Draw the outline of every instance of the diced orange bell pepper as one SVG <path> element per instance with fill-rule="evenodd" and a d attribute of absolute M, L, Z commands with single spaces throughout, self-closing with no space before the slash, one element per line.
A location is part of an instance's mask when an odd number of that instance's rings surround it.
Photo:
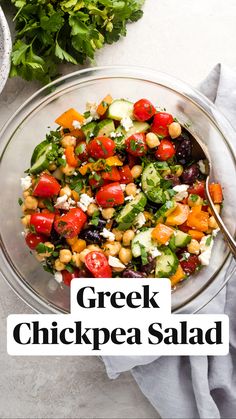
<path fill-rule="evenodd" d="M 152 232 L 152 238 L 157 241 L 161 244 L 166 244 L 169 240 L 172 235 L 173 235 L 174 231 L 173 229 L 161 223 L 158 223 Z"/>
<path fill-rule="evenodd" d="M 193 238 L 191 239 L 194 239 L 198 241 L 199 241 L 203 238 L 201 237 L 204 237 L 204 233 L 200 231 L 194 230 L 188 230 L 188 234 Z"/>
<path fill-rule="evenodd" d="M 169 225 L 174 226 L 183 224 L 187 219 L 190 211 L 188 205 L 177 203 L 175 210 L 168 216 L 166 220 L 166 224 Z"/>
<path fill-rule="evenodd" d="M 209 185 L 209 189 L 210 193 L 212 199 L 215 204 L 219 204 L 222 203 L 223 199 L 223 194 L 221 185 L 216 183 L 213 183 Z"/>
<path fill-rule="evenodd" d="M 175 285 L 179 282 L 186 278 L 186 275 L 182 268 L 180 264 L 179 264 L 177 269 L 175 273 L 175 274 L 170 277 L 171 283 L 172 288 Z"/>
<path fill-rule="evenodd" d="M 75 157 L 74 148 L 73 146 L 67 146 L 65 149 L 65 151 L 66 161 L 69 166 L 76 167 L 78 164 L 78 159 Z"/>
<path fill-rule="evenodd" d="M 201 210 L 201 206 L 194 206 L 196 207 L 192 207 L 192 209 L 190 213 L 189 214 L 187 221 L 187 225 L 193 229 L 203 232 L 206 232 L 208 229 L 208 227 L 209 213 Z"/>
<path fill-rule="evenodd" d="M 114 156 L 106 158 L 106 165 L 111 166 L 123 166 L 123 162 L 116 156 Z"/>
<path fill-rule="evenodd" d="M 102 175 L 101 173 L 103 179 L 105 180 L 118 181 L 121 179 L 119 171 L 117 168 L 118 167 L 113 166 L 112 168 L 111 166 L 111 170 L 103 172 L 102 171 Z"/>
<path fill-rule="evenodd" d="M 82 130 L 78 129 L 72 129 L 74 130 L 70 131 L 70 135 L 75 137 L 79 140 L 84 140 L 85 138 L 85 136 Z"/>
<path fill-rule="evenodd" d="M 93 168 L 93 163 L 88 163 L 84 165 L 79 168 L 79 171 L 83 176 L 87 174 L 86 173 L 90 170 L 90 172 Z"/>
<path fill-rule="evenodd" d="M 104 98 L 100 103 L 97 108 L 97 113 L 101 116 L 103 116 L 106 112 L 110 104 L 112 103 L 113 99 L 111 96 L 111 95 L 108 94 L 108 95 L 104 97 Z"/>
<path fill-rule="evenodd" d="M 84 123 L 85 119 L 83 115 L 78 112 L 73 108 L 70 108 L 56 119 L 55 121 L 56 123 L 64 128 L 67 128 L 71 130 L 72 131 L 75 129 L 73 125 L 73 121 L 77 121 L 80 123 Z"/>

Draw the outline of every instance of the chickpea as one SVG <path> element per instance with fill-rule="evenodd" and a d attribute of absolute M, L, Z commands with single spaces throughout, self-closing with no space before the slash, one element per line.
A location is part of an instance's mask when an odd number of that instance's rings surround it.
<path fill-rule="evenodd" d="M 87 209 L 87 215 L 91 217 L 92 217 L 95 212 L 98 211 L 98 206 L 96 204 L 93 203 L 89 204 L 89 205 Z"/>
<path fill-rule="evenodd" d="M 124 271 L 125 267 L 120 268 L 122 267 L 117 268 L 119 267 L 112 267 L 112 271 L 115 272 L 120 272 Z"/>
<path fill-rule="evenodd" d="M 60 196 L 68 195 L 66 196 L 71 197 L 71 192 L 72 194 L 71 188 L 70 190 L 69 186 L 66 185 L 65 187 L 61 188 L 60 192 L 59 193 Z"/>
<path fill-rule="evenodd" d="M 71 251 L 68 249 L 61 249 L 59 253 L 59 258 L 60 262 L 64 263 L 65 264 L 69 263 L 71 261 L 72 255 Z"/>
<path fill-rule="evenodd" d="M 38 201 L 35 197 L 29 196 L 27 196 L 25 200 L 25 208 L 28 209 L 33 210 L 37 209 L 38 205 Z"/>
<path fill-rule="evenodd" d="M 65 264 L 60 261 L 60 259 L 56 259 L 54 265 L 54 266 L 57 271 L 61 271 L 65 269 Z"/>
<path fill-rule="evenodd" d="M 31 215 L 25 215 L 25 216 L 21 218 L 22 225 L 23 224 L 26 228 L 30 223 Z"/>
<path fill-rule="evenodd" d="M 120 249 L 119 253 L 119 257 L 120 261 L 124 264 L 128 264 L 132 259 L 132 254 L 131 249 L 125 248 L 124 247 Z"/>
<path fill-rule="evenodd" d="M 103 246 L 103 250 L 105 255 L 108 256 L 117 256 L 121 248 L 121 246 L 120 242 L 116 241 L 112 243 L 110 242 L 106 242 Z"/>
<path fill-rule="evenodd" d="M 146 135 L 146 142 L 149 148 L 153 148 L 157 147 L 160 143 L 158 136 L 154 133 L 150 132 Z"/>
<path fill-rule="evenodd" d="M 141 176 L 143 170 L 141 165 L 134 165 L 131 170 L 132 177 L 135 179 Z"/>
<path fill-rule="evenodd" d="M 62 166 L 61 169 L 63 173 L 67 176 L 72 176 L 74 174 L 75 168 L 66 164 L 66 166 Z"/>
<path fill-rule="evenodd" d="M 72 262 L 76 267 L 80 268 L 82 265 L 82 263 L 80 259 L 79 253 L 74 253 L 72 256 Z"/>
<path fill-rule="evenodd" d="M 51 256 L 54 249 L 54 245 L 50 242 L 45 242 L 44 245 L 50 249 L 52 249 L 51 251 L 47 250 L 45 253 L 41 253 L 39 254 L 43 257 L 49 257 Z"/>
<path fill-rule="evenodd" d="M 102 214 L 103 218 L 107 220 L 111 219 L 114 215 L 115 213 L 115 209 L 113 208 L 106 208 L 102 210 Z"/>
<path fill-rule="evenodd" d="M 128 230 L 124 232 L 123 237 L 123 245 L 126 246 L 130 246 L 131 241 L 132 241 L 135 236 L 135 234 L 133 230 Z"/>
<path fill-rule="evenodd" d="M 168 128 L 169 134 L 172 139 L 174 139 L 180 136 L 182 131 L 181 125 L 178 122 L 174 122 L 170 124 Z"/>
<path fill-rule="evenodd" d="M 71 146 L 75 147 L 76 145 L 76 138 L 70 135 L 65 135 L 61 141 L 61 143 L 62 147 L 67 148 L 65 147 Z"/>
<path fill-rule="evenodd" d="M 198 241 L 194 239 L 192 239 L 190 243 L 187 246 L 188 252 L 192 254 L 198 255 L 200 251 L 200 245 Z"/>
<path fill-rule="evenodd" d="M 81 252 L 79 254 L 79 258 L 82 263 L 85 263 L 85 258 L 87 254 L 91 252 L 91 250 L 90 250 L 86 248 L 87 249 L 85 249 Z"/>
<path fill-rule="evenodd" d="M 119 230 L 114 228 L 113 230 L 112 228 L 112 232 L 115 236 L 115 240 L 118 241 L 122 241 L 123 236 L 123 232 Z"/>
<path fill-rule="evenodd" d="M 137 192 L 137 187 L 134 183 L 131 183 L 127 184 L 127 185 L 125 189 L 126 194 L 129 196 L 135 196 Z"/>
<path fill-rule="evenodd" d="M 30 195 L 30 194 L 29 190 L 27 190 L 23 192 L 23 197 L 25 198 Z"/>
<path fill-rule="evenodd" d="M 100 247 L 98 245 L 90 244 L 92 245 L 88 245 L 87 248 L 88 249 L 91 251 L 102 251 Z"/>
<path fill-rule="evenodd" d="M 208 224 L 211 229 L 217 229 L 219 227 L 214 217 L 215 216 L 211 216 L 209 219 L 209 220 Z"/>
<path fill-rule="evenodd" d="M 57 168 L 56 164 L 55 163 L 51 163 L 50 165 L 49 163 L 48 169 L 51 173 L 52 172 L 56 170 Z"/>

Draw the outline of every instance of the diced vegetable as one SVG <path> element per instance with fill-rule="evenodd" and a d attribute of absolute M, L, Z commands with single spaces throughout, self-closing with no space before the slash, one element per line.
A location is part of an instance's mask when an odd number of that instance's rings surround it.
<path fill-rule="evenodd" d="M 176 206 L 175 210 L 168 216 L 167 215 L 166 223 L 167 225 L 176 226 L 183 224 L 187 219 L 189 214 L 189 209 L 188 205 L 177 203 Z"/>
<path fill-rule="evenodd" d="M 113 99 L 110 94 L 109 94 L 104 97 L 104 98 L 100 103 L 97 108 L 97 113 L 101 116 L 103 116 L 106 112 L 108 108 L 108 106 L 112 103 Z"/>
<path fill-rule="evenodd" d="M 75 127 L 73 123 L 75 121 L 76 121 L 82 124 L 85 120 L 84 116 L 82 115 L 73 108 L 70 108 L 56 119 L 55 121 L 56 123 L 64 128 L 69 128 L 67 129 L 73 130 Z"/>
<path fill-rule="evenodd" d="M 199 231 L 206 232 L 208 229 L 208 227 L 209 213 L 201 210 L 201 206 L 194 206 L 196 207 L 192 207 L 192 209 L 189 214 L 187 220 L 187 225 L 193 229 L 195 229 Z"/>
<path fill-rule="evenodd" d="M 68 146 L 67 148 L 66 146 L 65 152 L 66 160 L 68 165 L 74 167 L 76 167 L 78 164 L 78 160 L 75 156 L 75 154 L 74 150 L 75 150 L 73 146 Z"/>
<path fill-rule="evenodd" d="M 223 200 L 223 194 L 221 185 L 216 183 L 213 183 L 209 185 L 209 189 L 210 193 L 212 199 L 215 204 L 221 204 Z"/>
<path fill-rule="evenodd" d="M 120 121 L 124 118 L 126 117 L 130 117 L 130 119 L 133 115 L 133 103 L 127 100 L 123 99 L 117 99 L 119 100 L 114 100 L 108 109 L 108 118 L 109 118 Z"/>
<path fill-rule="evenodd" d="M 188 230 L 188 234 L 192 237 L 190 238 L 200 241 L 203 236 L 204 238 L 204 233 L 200 231 L 194 230 Z"/>
<path fill-rule="evenodd" d="M 157 257 L 155 274 L 157 278 L 160 277 L 160 278 L 164 277 L 168 278 L 173 275 L 174 275 L 178 267 L 179 263 L 177 256 L 167 247 L 163 249 L 162 250 L 162 255 Z"/>
<path fill-rule="evenodd" d="M 117 217 L 118 227 L 119 230 L 125 230 L 129 228 L 133 223 L 135 218 L 138 214 L 144 210 L 147 200 L 145 196 L 142 192 L 138 193 L 133 200 L 127 204 L 125 206 L 121 211 Z"/>
<path fill-rule="evenodd" d="M 175 273 L 175 274 L 170 277 L 171 283 L 172 288 L 174 286 L 178 283 L 186 278 L 186 275 L 182 268 L 180 264 L 179 264 L 177 269 Z"/>
<path fill-rule="evenodd" d="M 137 234 L 136 235 L 132 241 L 132 253 L 135 258 L 141 256 L 142 250 L 144 247 L 144 251 L 148 254 L 152 249 L 157 248 L 157 246 L 154 241 L 152 237 L 153 228 L 150 228 L 146 230 Z"/>
<path fill-rule="evenodd" d="M 159 244 L 165 244 L 169 241 L 171 236 L 173 235 L 174 231 L 173 229 L 159 222 L 152 232 L 152 238 L 156 240 Z"/>

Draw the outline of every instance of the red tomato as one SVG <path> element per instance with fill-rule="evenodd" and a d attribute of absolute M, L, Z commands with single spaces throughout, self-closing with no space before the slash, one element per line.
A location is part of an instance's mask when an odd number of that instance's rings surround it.
<path fill-rule="evenodd" d="M 89 180 L 89 184 L 92 188 L 96 188 L 100 187 L 104 184 L 104 180 L 102 178 L 100 174 L 99 176 L 98 172 L 95 176 L 95 177 L 92 175 L 90 175 Z"/>
<path fill-rule="evenodd" d="M 81 141 L 76 147 L 75 149 L 75 153 L 79 160 L 82 162 L 86 161 L 88 157 L 87 146 L 87 145 L 85 141 Z"/>
<path fill-rule="evenodd" d="M 88 152 L 90 156 L 96 159 L 105 158 L 106 158 L 110 157 L 114 155 L 115 149 L 116 146 L 114 141 L 109 138 L 101 136 L 94 139 L 90 141 L 87 147 Z"/>
<path fill-rule="evenodd" d="M 156 110 L 155 108 L 149 100 L 145 99 L 141 99 L 134 104 L 134 109 L 133 113 L 135 118 L 139 121 L 145 121 L 149 119 L 155 114 Z"/>
<path fill-rule="evenodd" d="M 175 154 L 175 149 L 171 141 L 166 139 L 161 140 L 161 141 L 155 154 L 156 158 L 162 161 L 168 160 L 168 159 L 173 157 Z"/>
<path fill-rule="evenodd" d="M 178 226 L 178 228 L 182 231 L 187 233 L 188 232 L 190 228 L 187 224 L 187 222 L 183 223 L 183 224 Z"/>
<path fill-rule="evenodd" d="M 34 196 L 38 196 L 48 198 L 58 194 L 60 190 L 60 185 L 56 179 L 53 176 L 46 173 L 42 173 L 39 178 L 39 180 L 34 189 L 33 194 Z"/>
<path fill-rule="evenodd" d="M 65 152 L 66 160 L 67 164 L 72 167 L 76 167 L 78 164 L 78 160 L 75 156 L 75 150 L 73 146 L 66 146 L 64 154 Z"/>
<path fill-rule="evenodd" d="M 204 199 L 206 198 L 205 193 L 205 181 L 199 181 L 197 180 L 192 187 L 189 188 L 188 191 L 189 194 L 195 194 L 200 196 L 200 197 Z"/>
<path fill-rule="evenodd" d="M 93 274 L 95 278 L 111 278 L 112 276 L 112 270 L 108 263 L 108 261 L 104 254 L 101 252 L 96 251 L 92 251 L 85 256 L 85 264 L 88 270 Z"/>
<path fill-rule="evenodd" d="M 119 183 L 115 182 L 116 183 L 111 183 L 107 185 L 101 187 L 99 191 L 97 192 L 96 196 L 96 200 L 98 205 L 104 208 L 110 207 L 114 207 L 114 206 L 123 204 L 124 202 L 124 195 Z"/>
<path fill-rule="evenodd" d="M 192 255 L 186 260 L 180 261 L 181 266 L 184 271 L 187 275 L 190 275 L 194 273 L 199 265 L 200 265 L 200 262 L 197 256 L 196 255 Z"/>
<path fill-rule="evenodd" d="M 113 166 L 110 171 L 108 171 L 102 172 L 102 178 L 105 180 L 116 181 L 120 181 L 121 176 L 120 175 L 119 171 L 117 167 Z"/>
<path fill-rule="evenodd" d="M 80 277 L 79 276 L 80 272 L 78 269 L 74 269 L 76 270 L 72 273 L 71 273 L 66 270 L 61 271 L 63 279 L 63 281 L 66 286 L 70 286 L 72 279 Z"/>
<path fill-rule="evenodd" d="M 128 165 L 125 165 L 119 169 L 120 177 L 120 183 L 128 184 L 132 182 L 133 182 L 133 177 L 130 169 Z"/>
<path fill-rule="evenodd" d="M 168 126 L 169 125 L 174 121 L 173 117 L 171 114 L 164 112 L 158 112 L 154 117 L 152 127 L 151 126 L 151 131 L 158 135 L 165 137 L 169 135 Z"/>
<path fill-rule="evenodd" d="M 87 217 L 85 213 L 79 208 L 71 208 L 66 214 L 61 216 L 57 218 L 54 224 L 54 227 L 57 232 L 62 236 L 66 238 L 72 238 L 78 235 L 83 227 L 87 220 Z"/>
<path fill-rule="evenodd" d="M 40 242 L 41 243 L 42 243 L 46 241 L 46 239 L 43 235 L 32 233 L 28 233 L 25 237 L 26 244 L 27 244 L 30 249 L 34 250 Z"/>
<path fill-rule="evenodd" d="M 39 233 L 44 234 L 48 236 L 50 235 L 54 220 L 55 216 L 55 214 L 54 213 L 46 212 L 44 213 L 35 213 L 31 215 L 30 221 L 30 225 L 34 226 L 36 232 Z"/>
<path fill-rule="evenodd" d="M 138 156 L 136 157 L 142 156 L 146 154 L 148 148 L 146 143 L 145 134 L 141 133 L 136 133 L 127 138 L 125 142 L 126 150 L 129 153 L 134 156 Z"/>

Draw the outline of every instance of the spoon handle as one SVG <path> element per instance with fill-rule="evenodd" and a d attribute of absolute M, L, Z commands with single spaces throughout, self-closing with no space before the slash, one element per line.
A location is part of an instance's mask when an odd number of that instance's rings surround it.
<path fill-rule="evenodd" d="M 221 217 L 216 210 L 209 191 L 209 175 L 206 180 L 206 187 L 205 185 L 206 194 L 211 210 L 224 237 L 232 254 L 236 260 L 236 242 L 228 230 L 226 226 Z"/>

